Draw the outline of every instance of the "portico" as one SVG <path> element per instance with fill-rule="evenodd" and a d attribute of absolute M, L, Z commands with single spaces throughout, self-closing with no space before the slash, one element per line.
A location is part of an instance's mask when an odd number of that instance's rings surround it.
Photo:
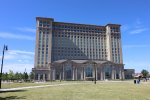
<path fill-rule="evenodd" d="M 123 70 L 124 68 L 123 64 L 116 64 L 112 62 L 108 61 L 92 60 L 58 60 L 60 61 L 56 61 L 52 64 L 51 65 L 51 72 L 54 74 L 50 74 L 53 76 L 49 77 L 54 79 L 52 80 L 60 80 L 58 79 L 65 80 L 85 80 L 90 77 L 93 78 L 95 77 L 95 71 L 96 73 L 96 80 L 104 80 L 106 79 L 111 80 L 120 79 L 124 79 L 124 74 Z M 95 70 L 96 67 L 96 72 Z"/>

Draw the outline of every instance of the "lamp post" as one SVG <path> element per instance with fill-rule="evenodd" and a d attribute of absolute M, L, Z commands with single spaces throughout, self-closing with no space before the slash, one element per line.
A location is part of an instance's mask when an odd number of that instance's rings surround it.
<path fill-rule="evenodd" d="M 2 77 L 3 64 L 4 56 L 4 52 L 8 50 L 8 48 L 5 44 L 3 48 L 2 60 L 1 67 L 0 80 L 0 89 L 1 89 Z"/>

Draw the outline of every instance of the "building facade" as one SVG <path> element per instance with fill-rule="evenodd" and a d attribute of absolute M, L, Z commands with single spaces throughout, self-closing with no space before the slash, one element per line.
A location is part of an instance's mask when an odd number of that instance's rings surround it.
<path fill-rule="evenodd" d="M 124 69 L 124 73 L 125 79 L 133 79 L 135 74 L 135 69 Z"/>
<path fill-rule="evenodd" d="M 57 79 L 70 80 L 84 80 L 89 77 L 96 77 L 92 75 L 96 72 L 97 80 L 114 79 L 124 79 L 124 68 L 122 56 L 122 50 L 120 25 L 116 24 L 108 24 L 105 26 L 92 25 L 84 24 L 80 24 L 60 22 L 55 22 L 53 18 L 47 18 L 37 17 L 36 20 L 36 39 L 35 58 L 35 62 L 34 66 L 33 71 L 35 74 L 35 79 L 40 80 L 53 80 Z M 91 73 L 90 75 L 87 73 Z"/>

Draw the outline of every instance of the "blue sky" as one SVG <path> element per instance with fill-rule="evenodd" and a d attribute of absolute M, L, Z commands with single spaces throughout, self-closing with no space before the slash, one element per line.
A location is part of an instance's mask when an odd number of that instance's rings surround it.
<path fill-rule="evenodd" d="M 55 21 L 68 22 L 79 23 L 90 24 L 105 25 L 108 23 L 122 24 L 122 38 L 123 56 L 123 60 L 126 68 L 134 68 L 139 73 L 142 69 L 146 69 L 150 71 L 150 23 L 150 0 L 0 0 L 0 24 L 0 60 L 2 53 L 3 45 L 6 44 L 8 45 L 9 51 L 5 53 L 4 70 L 5 72 L 10 69 L 14 71 L 24 72 L 25 68 L 29 73 L 34 66 L 34 60 L 35 38 L 35 17 L 39 16 L 44 17 L 50 17 L 55 19 Z"/>

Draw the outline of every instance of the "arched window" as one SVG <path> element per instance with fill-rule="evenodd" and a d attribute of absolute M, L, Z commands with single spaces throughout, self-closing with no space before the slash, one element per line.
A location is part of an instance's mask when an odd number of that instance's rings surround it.
<path fill-rule="evenodd" d="M 103 68 L 105 68 L 105 77 L 106 79 L 110 79 L 111 77 L 111 75 L 112 67 L 107 65 Z"/>
<path fill-rule="evenodd" d="M 93 72 L 92 64 L 88 64 L 85 70 L 86 74 L 86 77 L 92 77 L 93 75 L 92 76 Z"/>
<path fill-rule="evenodd" d="M 70 63 L 68 64 L 66 64 L 65 69 L 65 75 L 67 80 L 71 80 L 72 78 L 72 67 Z"/>

